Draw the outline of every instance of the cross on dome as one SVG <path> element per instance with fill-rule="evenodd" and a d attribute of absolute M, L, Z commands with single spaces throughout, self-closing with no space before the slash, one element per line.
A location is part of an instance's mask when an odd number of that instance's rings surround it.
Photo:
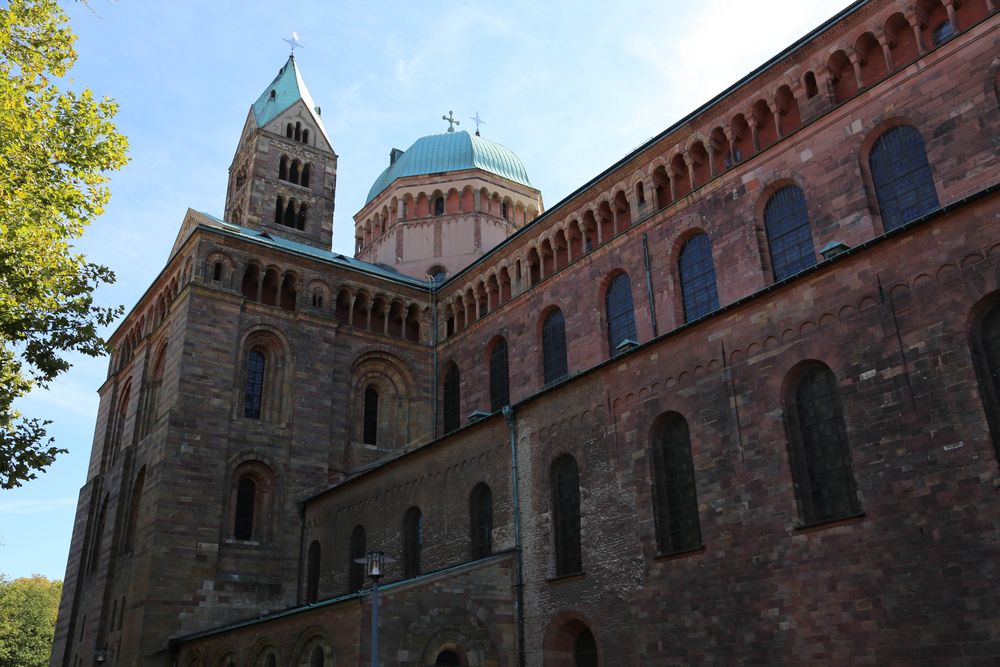
<path fill-rule="evenodd" d="M 449 110 L 448 116 L 442 116 L 442 119 L 449 123 L 449 127 L 447 132 L 451 133 L 455 131 L 454 128 L 455 125 L 460 125 L 460 121 L 454 118 L 453 111 Z"/>

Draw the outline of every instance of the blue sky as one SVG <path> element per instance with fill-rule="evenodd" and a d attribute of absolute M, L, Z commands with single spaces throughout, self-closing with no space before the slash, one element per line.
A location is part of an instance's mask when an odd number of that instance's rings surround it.
<path fill-rule="evenodd" d="M 298 63 L 339 155 L 333 249 L 353 253 L 353 214 L 362 206 L 370 185 L 387 164 L 390 148 L 407 149 L 417 138 L 447 129 L 440 117 L 452 109 L 464 129 L 475 129 L 470 119 L 477 111 L 485 122 L 481 133 L 518 154 L 549 207 L 849 4 L 846 0 L 764 0 L 750 4 L 728 0 L 601 2 L 406 2 L 348 3 L 340 1 L 228 2 L 90 0 L 89 5 L 66 2 L 80 54 L 69 85 L 116 98 L 120 106 L 116 124 L 129 137 L 132 162 L 112 178 L 112 203 L 77 246 L 92 260 L 112 267 L 119 282 L 98 292 L 100 303 L 132 306 L 162 267 L 187 207 L 221 216 L 229 167 L 249 106 L 267 86 L 289 53 L 284 39 L 296 29 L 304 46 L 297 54 Z M 85 482 L 98 400 L 96 391 L 106 377 L 107 359 L 75 358 L 74 369 L 20 404 L 25 414 L 54 420 L 49 433 L 70 452 L 37 479 L 14 491 L 0 491 L 0 573 L 12 578 L 37 573 L 60 579 L 64 576 L 78 491 Z"/>

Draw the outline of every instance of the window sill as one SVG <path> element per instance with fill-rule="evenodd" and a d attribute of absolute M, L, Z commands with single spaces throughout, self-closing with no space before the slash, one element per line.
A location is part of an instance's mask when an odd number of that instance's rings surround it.
<path fill-rule="evenodd" d="M 696 547 L 679 551 L 664 553 L 658 553 L 653 560 L 660 561 L 668 561 L 692 556 L 706 552 L 706 548 L 703 544 Z"/>
<path fill-rule="evenodd" d="M 558 575 L 547 579 L 548 583 L 556 584 L 568 581 L 583 579 L 585 576 L 585 572 L 581 571 L 580 572 Z"/>
<path fill-rule="evenodd" d="M 866 515 L 863 510 L 855 514 L 804 524 L 795 525 L 794 530 L 798 532 L 805 533 L 814 532 L 843 525 L 849 525 L 861 522 Z"/>

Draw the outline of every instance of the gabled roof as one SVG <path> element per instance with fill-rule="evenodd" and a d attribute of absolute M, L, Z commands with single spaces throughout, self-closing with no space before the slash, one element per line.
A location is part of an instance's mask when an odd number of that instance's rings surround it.
<path fill-rule="evenodd" d="M 252 110 L 257 126 L 262 127 L 273 120 L 281 113 L 289 108 L 299 100 L 303 102 L 326 141 L 332 150 L 332 144 L 312 98 L 298 70 L 294 56 L 292 54 L 281 68 L 278 74 L 252 105 Z"/>
<path fill-rule="evenodd" d="M 532 187 L 522 162 L 511 150 L 502 145 L 477 135 L 470 135 L 466 130 L 426 136 L 419 139 L 379 175 L 368 194 L 366 204 L 370 202 L 396 180 L 403 177 L 473 169 L 478 168 L 520 184 Z"/>

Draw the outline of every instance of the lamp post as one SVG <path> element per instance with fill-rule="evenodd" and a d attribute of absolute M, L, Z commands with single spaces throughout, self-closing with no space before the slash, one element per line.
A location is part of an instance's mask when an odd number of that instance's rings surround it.
<path fill-rule="evenodd" d="M 379 599 L 378 582 L 384 572 L 385 565 L 395 561 L 380 551 L 372 551 L 367 553 L 365 558 L 357 558 L 354 562 L 365 566 L 365 573 L 372 581 L 372 613 L 371 636 L 371 667 L 377 667 L 379 663 Z"/>

